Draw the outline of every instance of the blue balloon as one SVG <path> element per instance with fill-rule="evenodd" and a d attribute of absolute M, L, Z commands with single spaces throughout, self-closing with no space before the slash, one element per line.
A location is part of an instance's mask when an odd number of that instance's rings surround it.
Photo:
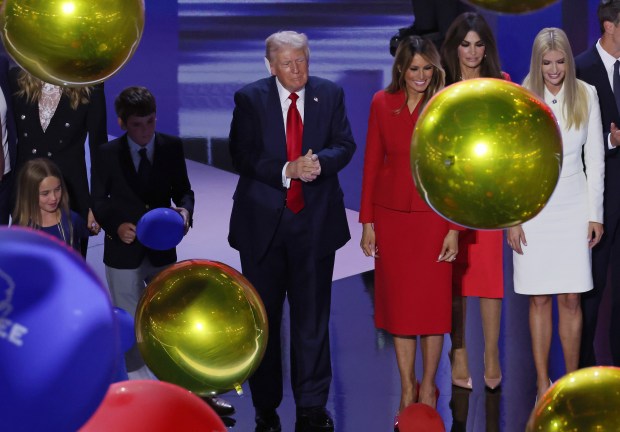
<path fill-rule="evenodd" d="M 11 228 L 1 227 L 0 235 L 0 429 L 10 431 L 67 431 L 79 429 L 94 413 L 103 399 L 113 378 L 120 355 L 119 329 L 107 290 L 81 256 L 60 241 L 41 232 L 23 228 Z"/>
<path fill-rule="evenodd" d="M 113 309 L 119 324 L 120 339 L 122 352 L 124 353 L 131 349 L 136 343 L 136 338 L 134 328 L 134 318 L 125 309 L 114 307 Z"/>
<path fill-rule="evenodd" d="M 121 382 L 129 379 L 125 364 L 124 353 L 126 352 L 134 346 L 136 342 L 136 338 L 134 328 L 134 318 L 125 309 L 114 307 L 113 310 L 118 323 L 119 331 L 119 337 L 121 350 L 117 365 L 116 374 L 113 381 L 116 382 Z"/>
<path fill-rule="evenodd" d="M 185 232 L 183 217 L 176 211 L 169 208 L 156 208 L 144 214 L 138 222 L 136 229 L 138 240 L 147 247 L 157 250 L 167 250 L 175 247 L 179 244 L 183 237 Z"/>
<path fill-rule="evenodd" d="M 129 380 L 128 373 L 126 369 L 124 358 L 122 355 L 118 360 L 117 364 L 116 365 L 116 371 L 114 376 L 112 380 L 113 383 L 121 382 Z"/>

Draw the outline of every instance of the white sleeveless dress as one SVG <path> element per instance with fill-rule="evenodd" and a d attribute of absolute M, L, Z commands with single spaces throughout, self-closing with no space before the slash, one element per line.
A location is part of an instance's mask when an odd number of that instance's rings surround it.
<path fill-rule="evenodd" d="M 587 234 L 589 221 L 603 223 L 604 160 L 606 143 L 604 143 L 598 98 L 595 88 L 579 80 L 582 85 L 586 86 L 588 95 L 588 120 L 578 128 L 573 127 L 568 131 L 562 111 L 564 92 L 564 88 L 555 96 L 545 88 L 545 101 L 552 110 L 558 121 L 563 141 L 563 164 L 558 184 L 545 208 L 535 217 L 522 225 L 528 246 L 522 245 L 523 255 L 513 252 L 514 278 L 514 288 L 516 293 L 530 295 L 542 295 L 586 292 L 593 288 L 591 269 L 591 252 L 588 246 Z M 582 161 L 582 148 L 585 156 Z"/>

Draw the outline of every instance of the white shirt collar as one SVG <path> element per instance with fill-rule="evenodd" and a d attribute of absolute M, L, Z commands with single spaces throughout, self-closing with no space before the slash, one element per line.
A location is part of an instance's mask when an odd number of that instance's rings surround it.
<path fill-rule="evenodd" d="M 600 39 L 599 39 L 596 44 L 596 48 L 603 63 L 607 71 L 613 71 L 613 66 L 617 59 L 612 56 L 602 47 L 600 43 Z"/>
<path fill-rule="evenodd" d="M 275 79 L 278 91 L 280 103 L 284 106 L 288 104 L 287 101 L 291 92 L 284 88 L 282 84 L 279 81 L 277 77 Z M 305 87 L 295 93 L 299 96 L 298 103 L 298 110 L 301 104 L 302 107 L 305 99 Z"/>

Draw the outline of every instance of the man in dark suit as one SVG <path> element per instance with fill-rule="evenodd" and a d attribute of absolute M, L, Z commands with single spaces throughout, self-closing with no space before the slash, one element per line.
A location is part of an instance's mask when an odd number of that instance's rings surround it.
<path fill-rule="evenodd" d="M 276 411 L 282 399 L 283 386 L 280 332 L 283 304 L 287 296 L 290 308 L 291 358 L 291 379 L 297 410 L 296 431 L 333 431 L 333 421 L 325 408 L 331 381 L 331 365 L 328 327 L 335 251 L 346 243 L 350 238 L 338 173 L 351 159 L 356 148 L 345 109 L 343 90 L 331 81 L 308 75 L 309 49 L 306 35 L 284 30 L 269 36 L 266 41 L 266 55 L 272 76 L 247 85 L 235 94 L 235 106 L 230 133 L 230 149 L 234 167 L 241 174 L 235 193 L 230 223 L 229 244 L 240 252 L 243 273 L 256 288 L 266 306 L 270 335 L 263 361 L 249 382 L 256 411 L 256 432 L 281 431 L 280 421 Z"/>
<path fill-rule="evenodd" d="M 134 315 L 146 282 L 177 259 L 175 248 L 161 251 L 147 248 L 136 237 L 136 224 L 145 213 L 152 209 L 171 206 L 171 200 L 178 206 L 173 208 L 182 215 L 187 230 L 191 224 L 194 205 L 194 195 L 188 178 L 181 140 L 175 137 L 155 132 L 156 116 L 155 98 L 145 87 L 129 87 L 121 92 L 115 101 L 115 105 L 120 127 L 127 132 L 119 138 L 100 146 L 92 167 L 92 182 L 93 211 L 105 232 L 104 257 L 106 276 L 114 304 Z M 127 369 L 130 373 L 141 369 L 145 364 L 135 346 L 126 356 Z M 148 178 L 143 179 L 139 173 L 144 164 L 150 165 Z"/>
<path fill-rule="evenodd" d="M 593 290 L 582 295 L 583 323 L 580 358 L 580 368 L 597 365 L 594 348 L 594 341 L 599 308 L 606 284 L 610 261 L 614 263 L 611 267 L 612 310 L 609 337 L 614 365 L 620 366 L 620 267 L 616 264 L 620 258 L 620 155 L 618 147 L 620 143 L 620 132 L 617 127 L 620 123 L 619 107 L 620 95 L 620 80 L 619 71 L 620 63 L 614 66 L 620 57 L 620 0 L 602 0 L 598 8 L 598 14 L 602 35 L 596 45 L 575 58 L 577 77 L 596 87 L 600 104 L 606 156 L 604 203 L 604 219 L 605 235 L 592 252 Z"/>
<path fill-rule="evenodd" d="M 15 124 L 13 114 L 11 93 L 9 88 L 8 71 L 9 64 L 6 57 L 0 55 L 0 87 L 1 91 L 0 96 L 0 147 L 2 150 L 0 157 L 0 225 L 8 225 L 11 211 L 11 199 L 13 179 L 16 175 L 15 171 L 17 154 Z"/>

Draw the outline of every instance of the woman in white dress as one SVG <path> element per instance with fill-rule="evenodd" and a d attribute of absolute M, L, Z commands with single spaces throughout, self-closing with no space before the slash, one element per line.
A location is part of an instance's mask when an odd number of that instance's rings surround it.
<path fill-rule="evenodd" d="M 558 28 L 545 28 L 539 32 L 534 41 L 529 74 L 525 78 L 523 86 L 540 96 L 552 110 L 560 127 L 563 143 L 563 165 L 557 186 L 545 208 L 536 217 L 520 226 L 509 228 L 508 242 L 513 251 L 515 293 L 530 295 L 529 319 L 533 354 L 537 375 L 537 395 L 538 399 L 549 388 L 548 361 L 552 335 L 552 295 L 557 295 L 559 318 L 559 332 L 567 373 L 577 370 L 582 324 L 580 293 L 593 289 L 590 249 L 598 243 L 603 233 L 604 146 L 598 98 L 595 88 L 576 78 L 572 51 L 566 34 Z"/>

